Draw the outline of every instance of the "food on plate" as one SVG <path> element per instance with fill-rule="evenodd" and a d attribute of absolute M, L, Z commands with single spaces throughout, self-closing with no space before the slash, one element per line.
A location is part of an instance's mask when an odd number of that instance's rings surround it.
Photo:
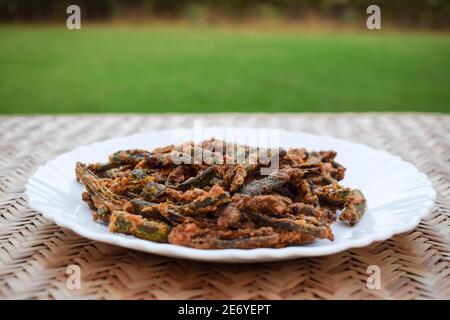
<path fill-rule="evenodd" d="M 355 225 L 362 217 L 366 208 L 366 199 L 360 190 L 347 188 L 338 183 L 344 178 L 346 168 L 335 161 L 336 151 L 311 151 L 301 148 L 281 149 L 265 149 L 229 143 L 214 138 L 199 143 L 188 142 L 178 145 L 172 145 L 150 151 L 137 149 L 117 151 L 110 156 L 107 163 L 84 164 L 78 161 L 75 169 L 77 178 L 85 187 L 82 197 L 92 211 L 94 220 L 108 224 L 111 232 L 121 233 L 152 241 L 203 249 L 216 249 L 235 248 L 244 249 L 268 247 L 277 248 L 308 243 L 320 239 L 334 239 L 330 225 L 336 221 L 336 215 L 343 222 L 351 226 Z"/>

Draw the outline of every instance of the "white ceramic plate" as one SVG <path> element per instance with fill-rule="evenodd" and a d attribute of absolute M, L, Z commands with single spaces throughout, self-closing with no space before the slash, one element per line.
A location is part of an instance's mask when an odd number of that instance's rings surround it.
<path fill-rule="evenodd" d="M 323 150 L 332 149 L 338 152 L 337 161 L 347 167 L 346 176 L 342 183 L 345 186 L 362 189 L 368 201 L 368 209 L 360 222 L 355 227 L 350 227 L 339 221 L 332 225 L 335 241 L 320 240 L 307 245 L 276 249 L 264 248 L 247 250 L 237 249 L 207 250 L 195 249 L 143 240 L 126 235 L 109 233 L 107 226 L 94 222 L 87 206 L 81 199 L 83 188 L 75 179 L 74 168 L 77 161 L 88 162 L 104 162 L 109 154 L 121 149 L 140 148 L 149 149 L 192 139 L 190 128 L 174 136 L 174 131 L 156 131 L 113 139 L 85 146 L 61 155 L 38 169 L 29 179 L 25 189 L 30 206 L 59 225 L 70 229 L 87 238 L 111 244 L 161 255 L 195 260 L 229 262 L 259 262 L 291 259 L 301 257 L 329 255 L 351 248 L 366 246 L 375 241 L 384 240 L 396 234 L 408 231 L 416 227 L 421 219 L 429 213 L 433 205 L 436 194 L 429 179 L 414 166 L 386 152 L 373 149 L 368 146 L 326 136 L 319 136 L 301 132 L 279 131 L 279 144 L 283 147 L 305 147 L 311 150 Z M 209 128 L 215 137 L 224 139 L 224 128 Z M 247 134 L 241 134 L 239 141 Z"/>

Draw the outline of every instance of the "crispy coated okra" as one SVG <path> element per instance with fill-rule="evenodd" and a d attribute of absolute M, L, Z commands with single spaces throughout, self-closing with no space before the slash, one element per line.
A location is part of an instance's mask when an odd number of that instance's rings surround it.
<path fill-rule="evenodd" d="M 223 205 L 227 203 L 231 200 L 228 192 L 225 192 L 222 188 L 218 186 L 214 186 L 209 192 L 200 196 L 190 203 L 180 206 L 180 213 L 187 215 L 192 215 L 199 214 L 216 211 Z"/>
<path fill-rule="evenodd" d="M 164 200 L 164 199 L 166 195 L 166 187 L 165 185 L 153 182 L 149 182 L 142 190 L 142 194 L 147 200 L 151 202 Z"/>
<path fill-rule="evenodd" d="M 114 194 L 110 189 L 105 179 L 101 179 L 94 174 L 85 165 L 80 162 L 77 162 L 75 170 L 77 179 L 83 183 L 88 193 L 83 195 L 83 200 L 87 200 L 87 194 L 89 195 L 91 201 L 88 201 L 88 205 L 96 207 L 97 211 L 93 213 L 94 220 L 101 220 L 105 222 L 109 222 L 109 217 L 112 211 L 118 210 L 122 210 L 126 200 L 118 195 Z"/>
<path fill-rule="evenodd" d="M 313 217 L 307 217 L 297 218 L 296 220 L 285 218 L 273 218 L 263 214 L 257 213 L 251 213 L 249 216 L 257 227 L 269 226 L 275 230 L 284 233 L 286 242 L 289 234 L 292 238 L 292 242 L 305 242 L 312 241 L 315 239 L 322 239 L 326 238 L 333 240 L 334 238 L 330 228 L 327 224 L 323 224 Z"/>
<path fill-rule="evenodd" d="M 218 175 L 217 169 L 213 166 L 211 166 L 197 175 L 186 180 L 178 185 L 178 188 L 182 190 L 186 190 L 194 187 L 197 188 L 203 188 L 209 184 L 213 178 L 217 177 Z"/>
<path fill-rule="evenodd" d="M 345 222 L 352 226 L 356 224 L 360 220 L 364 213 L 366 208 L 366 200 L 364 196 L 361 191 L 357 189 L 353 189 L 346 203 L 343 211 L 340 216 L 340 220 Z"/>
<path fill-rule="evenodd" d="M 236 231 L 223 231 L 212 229 L 204 229 L 192 223 L 175 226 L 169 235 L 169 243 L 190 247 L 201 249 L 221 249 L 236 248 L 245 249 L 263 247 L 273 247 L 279 245 L 279 234 L 273 232 L 272 228 L 247 229 L 243 229 Z"/>
<path fill-rule="evenodd" d="M 334 184 L 330 185 L 323 186 L 318 188 L 314 191 L 318 196 L 320 201 L 329 204 L 336 206 L 343 206 L 347 202 L 348 198 L 351 193 L 351 188 L 345 188 L 335 182 Z"/>
<path fill-rule="evenodd" d="M 121 211 L 113 211 L 110 219 L 109 228 L 111 232 L 121 233 L 135 236 L 136 237 L 157 242 L 167 242 L 168 237 L 170 230 L 170 226 L 164 222 L 144 218 L 144 217 Z"/>
<path fill-rule="evenodd" d="M 156 219 L 166 221 L 172 224 L 176 224 L 183 223 L 188 220 L 188 218 L 178 213 L 179 210 L 172 204 L 160 203 L 153 203 L 137 198 L 130 200 L 133 207 L 133 212 L 148 218 Z"/>
<path fill-rule="evenodd" d="M 128 234 L 144 239 L 204 249 L 238 248 L 243 249 L 270 247 L 276 248 L 310 242 L 316 239 L 334 239 L 330 226 L 335 221 L 338 210 L 342 210 L 339 219 L 352 226 L 360 220 L 366 208 L 366 200 L 361 191 L 343 187 L 337 181 L 344 178 L 345 168 L 335 161 L 336 151 L 309 152 L 305 149 L 269 150 L 211 139 L 198 144 L 189 142 L 176 146 L 169 146 L 148 151 L 139 149 L 123 150 L 112 154 L 107 163 L 96 163 L 87 165 L 76 163 L 76 177 L 85 187 L 82 198 L 94 212 L 93 218 L 109 223 L 110 231 Z M 264 161 L 273 161 L 277 155 L 280 167 L 267 176 L 257 168 L 268 168 L 269 164 L 261 160 L 261 153 L 265 155 Z M 249 163 L 237 161 L 228 162 L 234 155 L 243 156 Z M 173 159 L 182 150 L 181 164 Z M 252 163 L 256 159 L 261 162 Z"/>
<path fill-rule="evenodd" d="M 290 179 L 289 174 L 282 172 L 276 172 L 259 180 L 253 181 L 247 184 L 243 185 L 239 192 L 240 193 L 245 195 L 254 196 L 270 193 L 276 191 L 282 187 L 287 184 Z"/>
<path fill-rule="evenodd" d="M 151 157 L 151 153 L 144 150 L 136 149 L 132 149 L 130 150 L 121 150 L 114 153 L 109 157 L 109 160 L 110 164 L 114 164 L 123 165 L 130 164 L 135 165 L 139 163 L 141 161 L 147 159 Z"/>

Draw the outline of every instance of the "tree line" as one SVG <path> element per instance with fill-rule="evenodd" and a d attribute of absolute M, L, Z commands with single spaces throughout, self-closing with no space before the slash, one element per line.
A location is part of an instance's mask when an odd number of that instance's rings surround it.
<path fill-rule="evenodd" d="M 67 5 L 76 4 L 80 6 L 84 20 L 102 20 L 121 19 L 138 20 L 155 18 L 162 19 L 184 19 L 209 23 L 222 20 L 235 21 L 254 19 L 300 21 L 307 18 L 314 18 L 334 20 L 346 22 L 355 22 L 365 18 L 365 9 L 372 4 L 377 4 L 381 7 L 383 21 L 390 23 L 409 27 L 450 28 L 450 0 L 444 0 L 25 0 L 0 0 L 0 21 L 53 21 L 65 19 Z"/>

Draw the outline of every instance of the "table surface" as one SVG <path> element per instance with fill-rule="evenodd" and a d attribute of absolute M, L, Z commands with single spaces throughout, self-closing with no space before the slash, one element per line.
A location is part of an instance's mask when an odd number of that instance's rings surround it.
<path fill-rule="evenodd" d="M 411 299 L 450 298 L 450 117 L 446 115 L 396 114 L 217 114 L 213 115 L 120 115 L 0 117 L 0 282 L 0 298 L 69 299 L 303 299 Z M 24 186 L 28 177 L 47 160 L 81 145 L 114 137 L 151 130 L 193 126 L 194 121 L 199 121 L 204 125 L 216 125 L 282 128 L 336 136 L 391 152 L 414 164 L 430 177 L 437 192 L 436 204 L 432 212 L 415 230 L 369 246 L 350 250 L 329 256 L 270 263 L 248 264 L 225 264 L 196 262 L 162 257 L 89 240 L 54 224 L 29 208 L 24 195 Z M 379 265 L 381 273 L 381 289 L 368 289 L 367 282 L 369 265 Z M 78 265 L 81 273 L 81 289 L 76 289 L 67 285 L 69 265 Z"/>

